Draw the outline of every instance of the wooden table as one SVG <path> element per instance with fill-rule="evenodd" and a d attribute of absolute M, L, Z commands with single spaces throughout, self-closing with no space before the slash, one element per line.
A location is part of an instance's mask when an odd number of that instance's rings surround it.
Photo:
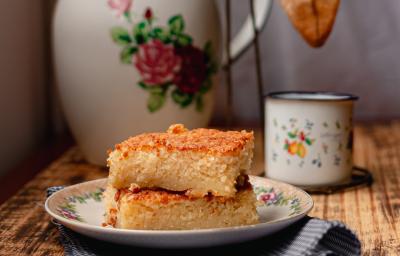
<path fill-rule="evenodd" d="M 342 221 L 357 233 L 362 243 L 362 250 L 364 255 L 400 255 L 400 121 L 383 124 L 370 124 L 358 125 L 355 129 L 355 163 L 372 171 L 375 181 L 371 187 L 366 187 L 330 195 L 312 195 L 316 205 L 310 215 L 325 219 Z M 77 148 L 73 147 L 56 160 L 47 168 L 41 171 L 34 179 L 29 182 L 14 196 L 0 206 L 0 255 L 63 255 L 63 249 L 58 241 L 58 232 L 43 209 L 46 188 L 55 185 L 67 185 L 107 176 L 107 169 L 87 164 Z M 262 165 L 261 156 L 257 154 L 255 165 L 258 169 Z"/>

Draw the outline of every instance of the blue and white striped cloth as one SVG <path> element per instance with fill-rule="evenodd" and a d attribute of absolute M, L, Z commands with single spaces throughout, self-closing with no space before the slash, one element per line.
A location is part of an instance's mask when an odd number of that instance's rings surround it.
<path fill-rule="evenodd" d="M 319 219 L 306 217 L 293 225 L 273 235 L 253 241 L 232 245 L 217 247 L 196 249 L 174 250 L 169 249 L 167 250 L 122 246 L 109 243 L 86 237 L 72 231 L 60 224 L 55 222 L 55 224 L 60 232 L 60 239 L 65 251 L 65 255 L 70 256 L 82 256 L 133 255 L 182 256 L 192 255 L 197 256 L 203 255 L 212 256 L 228 256 L 245 255 L 264 256 L 268 255 L 277 256 L 285 255 L 289 256 L 316 255 L 320 256 L 331 255 L 338 255 L 353 256 L 361 254 L 361 246 L 357 236 L 342 223 L 337 221 L 326 221 Z M 64 187 L 52 187 L 47 190 L 47 196 L 48 196 Z"/>

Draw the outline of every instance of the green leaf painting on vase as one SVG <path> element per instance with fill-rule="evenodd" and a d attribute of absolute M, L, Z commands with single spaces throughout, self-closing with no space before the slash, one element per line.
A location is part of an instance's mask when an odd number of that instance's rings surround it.
<path fill-rule="evenodd" d="M 169 98 L 183 109 L 194 104 L 196 111 L 201 112 L 204 108 L 204 94 L 208 92 L 212 87 L 212 78 L 218 70 L 218 65 L 214 57 L 214 53 L 212 45 L 210 41 L 206 42 L 203 47 L 200 48 L 195 45 L 192 37 L 185 32 L 185 24 L 184 17 L 180 14 L 171 16 L 165 26 L 156 23 L 157 19 L 150 8 L 146 9 L 141 19 L 136 22 L 138 16 L 131 11 L 131 4 L 127 5 L 120 16 L 122 16 L 131 28 L 130 30 L 121 26 L 116 26 L 111 29 L 111 38 L 117 45 L 121 47 L 120 56 L 121 63 L 131 65 L 137 70 L 141 77 L 138 86 L 149 93 L 147 104 L 148 111 L 152 113 L 161 109 Z"/>

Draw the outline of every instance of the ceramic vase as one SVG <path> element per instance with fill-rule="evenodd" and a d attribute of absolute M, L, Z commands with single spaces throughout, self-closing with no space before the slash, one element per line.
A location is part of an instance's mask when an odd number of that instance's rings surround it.
<path fill-rule="evenodd" d="M 144 132 L 163 131 L 172 123 L 183 123 L 187 128 L 204 127 L 208 124 L 213 110 L 214 92 L 219 80 L 218 73 L 227 58 L 223 54 L 220 17 L 213 0 L 65 0 L 58 0 L 55 10 L 53 28 L 53 47 L 56 79 L 64 112 L 71 130 L 88 161 L 97 164 L 105 165 L 107 149 L 130 136 Z M 231 43 L 232 58 L 238 56 L 251 42 L 253 34 L 249 17 L 241 30 Z M 260 28 L 266 20 L 271 6 L 271 0 L 257 0 L 255 4 L 257 11 L 257 24 Z"/>

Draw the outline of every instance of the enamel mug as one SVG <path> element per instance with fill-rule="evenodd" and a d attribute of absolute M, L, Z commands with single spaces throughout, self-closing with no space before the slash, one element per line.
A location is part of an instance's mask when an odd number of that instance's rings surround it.
<path fill-rule="evenodd" d="M 351 176 L 353 164 L 352 159 L 353 128 L 352 124 L 353 104 L 358 97 L 349 94 L 326 92 L 275 92 L 268 95 L 265 102 L 266 114 L 265 120 L 266 172 L 267 177 L 300 186 L 320 186 L 337 184 L 348 181 Z"/>

